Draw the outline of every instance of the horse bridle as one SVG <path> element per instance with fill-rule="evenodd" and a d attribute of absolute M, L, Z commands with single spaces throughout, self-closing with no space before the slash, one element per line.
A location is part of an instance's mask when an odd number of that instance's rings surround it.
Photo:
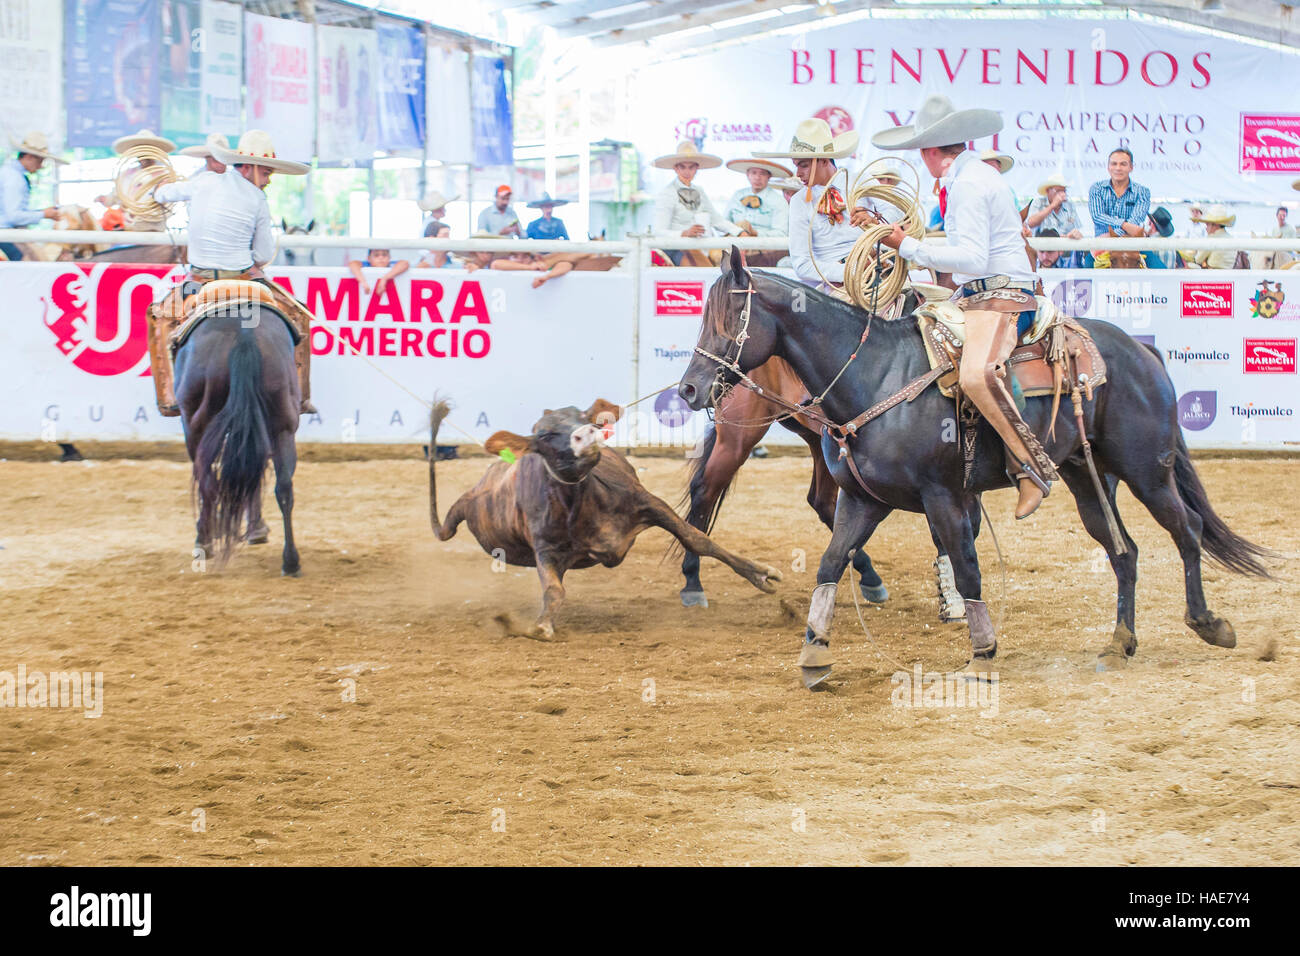
<path fill-rule="evenodd" d="M 728 341 L 736 346 L 735 358 L 721 358 L 698 345 L 693 348 L 695 352 L 709 359 L 718 366 L 710 391 L 710 403 L 715 408 L 727 392 L 723 379 L 725 371 L 731 371 L 736 375 L 749 387 L 755 389 L 761 394 L 763 390 L 744 373 L 739 364 L 744 345 L 749 337 L 748 330 L 752 313 L 752 300 L 756 291 L 751 278 L 748 288 L 744 290 L 736 289 L 729 290 L 729 294 L 740 294 L 746 296 L 740 316 L 741 326 L 737 334 Z"/>

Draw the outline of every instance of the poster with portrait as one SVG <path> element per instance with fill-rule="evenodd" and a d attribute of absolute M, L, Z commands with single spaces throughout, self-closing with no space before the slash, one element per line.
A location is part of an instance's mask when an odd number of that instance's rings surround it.
<path fill-rule="evenodd" d="M 321 163 L 370 162 L 378 142 L 378 46 L 375 31 L 348 28 L 319 26 L 317 30 L 317 102 L 318 156 Z"/>
<path fill-rule="evenodd" d="M 379 84 L 378 147 L 387 150 L 423 148 L 425 136 L 425 40 L 421 31 L 406 26 L 378 25 L 376 31 L 380 66 L 378 80 Z"/>
<path fill-rule="evenodd" d="M 314 105 L 315 71 L 314 32 L 310 24 L 247 13 L 244 19 L 247 126 L 272 133 L 279 157 L 301 162 L 310 162 L 315 151 L 315 114 Z"/>
<path fill-rule="evenodd" d="M 69 146 L 108 147 L 115 139 L 143 128 L 159 129 L 161 125 L 160 0 L 66 0 L 64 33 L 67 142 Z"/>

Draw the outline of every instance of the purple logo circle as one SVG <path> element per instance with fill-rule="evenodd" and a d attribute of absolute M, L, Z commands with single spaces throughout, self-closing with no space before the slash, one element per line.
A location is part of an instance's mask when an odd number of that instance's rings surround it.
<path fill-rule="evenodd" d="M 658 395 L 654 404 L 655 413 L 660 423 L 667 427 L 674 428 L 683 427 L 694 413 L 676 391 L 676 386 L 665 390 Z"/>

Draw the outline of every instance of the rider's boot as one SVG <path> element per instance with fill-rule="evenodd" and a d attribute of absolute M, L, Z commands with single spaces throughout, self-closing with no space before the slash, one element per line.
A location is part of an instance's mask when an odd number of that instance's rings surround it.
<path fill-rule="evenodd" d="M 174 373 L 168 340 L 175 323 L 170 316 L 171 294 L 160 303 L 151 304 L 147 310 L 147 335 L 151 372 L 155 386 L 157 407 L 162 417 L 176 417 L 180 415 L 174 392 Z"/>

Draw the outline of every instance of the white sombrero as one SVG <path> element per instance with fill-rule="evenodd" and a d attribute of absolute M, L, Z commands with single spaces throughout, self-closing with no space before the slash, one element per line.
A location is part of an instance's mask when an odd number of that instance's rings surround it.
<path fill-rule="evenodd" d="M 213 146 L 212 156 L 225 165 L 258 165 L 289 175 L 306 175 L 311 169 L 305 164 L 277 158 L 270 134 L 262 130 L 252 129 L 242 135 L 235 150 Z"/>
<path fill-rule="evenodd" d="M 728 169 L 744 174 L 748 173 L 749 169 L 756 168 L 766 172 L 773 176 L 780 177 L 790 177 L 794 174 L 792 170 L 780 164 L 764 159 L 748 158 L 730 160 L 725 164 Z"/>
<path fill-rule="evenodd" d="M 671 169 L 679 163 L 697 163 L 701 169 L 716 168 L 722 164 L 722 159 L 715 155 L 700 152 L 693 142 L 684 141 L 679 144 L 675 153 L 658 157 L 653 161 L 652 165 L 658 168 Z"/>
<path fill-rule="evenodd" d="M 229 141 L 225 135 L 218 133 L 211 133 L 206 138 L 205 143 L 185 147 L 179 150 L 179 154 L 192 157 L 203 158 L 213 157 L 213 148 L 219 147 L 223 149 L 229 149 Z"/>
<path fill-rule="evenodd" d="M 803 121 L 798 125 L 792 138 L 789 150 L 785 152 L 755 152 L 756 157 L 778 159 L 839 159 L 850 155 L 856 151 L 860 137 L 858 132 L 849 130 L 836 137 L 826 119 L 812 118 Z"/>
<path fill-rule="evenodd" d="M 131 149 L 141 146 L 153 146 L 169 154 L 176 150 L 176 144 L 171 140 L 155 134 L 151 130 L 143 129 L 137 133 L 120 137 L 113 142 L 112 149 L 120 155 Z"/>
<path fill-rule="evenodd" d="M 459 199 L 458 194 L 451 197 L 444 197 L 440 191 L 436 190 L 432 190 L 425 195 L 417 204 L 422 211 L 431 212 L 444 207 L 450 203 Z"/>
<path fill-rule="evenodd" d="M 999 132 L 1004 126 L 999 114 L 991 110 L 980 109 L 956 110 L 947 97 L 935 95 L 927 98 L 917 113 L 913 124 L 895 127 L 876 133 L 870 140 L 875 147 L 888 150 L 916 149 L 954 145 Z"/>
<path fill-rule="evenodd" d="M 33 131 L 26 134 L 22 141 L 11 140 L 13 147 L 20 153 L 25 153 L 33 155 L 61 164 L 67 164 L 68 161 L 61 158 L 50 152 L 48 138 L 43 132 Z"/>
<path fill-rule="evenodd" d="M 1234 224 L 1236 219 L 1235 215 L 1230 215 L 1225 205 L 1221 204 L 1213 204 L 1196 220 L 1200 222 L 1225 226 L 1230 226 Z"/>
<path fill-rule="evenodd" d="M 981 152 L 979 158 L 982 161 L 997 161 L 999 172 L 1004 174 L 1010 170 L 1014 164 L 1014 158 L 1006 154 L 1001 153 L 994 149 L 986 149 Z"/>
<path fill-rule="evenodd" d="M 1046 196 L 1049 189 L 1055 187 L 1068 188 L 1068 184 L 1063 175 L 1058 173 L 1050 176 L 1038 186 L 1037 191 L 1040 196 Z"/>
<path fill-rule="evenodd" d="M 792 192 L 805 188 L 805 184 L 796 177 L 793 176 L 780 179 L 773 178 L 768 184 L 769 188 L 774 188 L 784 192 Z"/>

